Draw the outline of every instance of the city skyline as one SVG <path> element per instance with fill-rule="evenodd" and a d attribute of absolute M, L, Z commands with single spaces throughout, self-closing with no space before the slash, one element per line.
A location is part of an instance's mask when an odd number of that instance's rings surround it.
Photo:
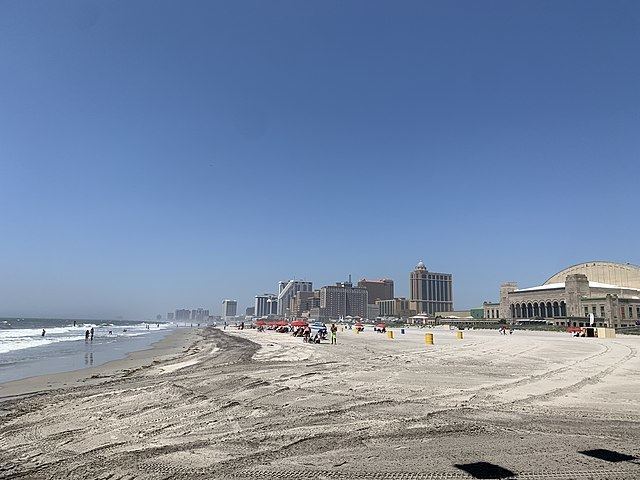
<path fill-rule="evenodd" d="M 0 226 L 0 316 L 85 318 L 150 318 L 188 304 L 218 310 L 221 298 L 237 298 L 243 308 L 282 279 L 303 278 L 321 286 L 352 278 L 391 278 L 399 297 L 409 297 L 406 273 L 422 258 L 430 270 L 454 273 L 456 308 L 468 308 L 496 298 L 496 287 L 507 280 L 537 286 L 548 272 L 591 260 L 638 263 L 635 176 L 640 172 L 638 27 L 640 4 L 636 2 L 426 2 L 258 2 L 191 2 L 188 8 L 175 2 L 0 2 L 0 54 L 4 83 L 0 95 Z"/>

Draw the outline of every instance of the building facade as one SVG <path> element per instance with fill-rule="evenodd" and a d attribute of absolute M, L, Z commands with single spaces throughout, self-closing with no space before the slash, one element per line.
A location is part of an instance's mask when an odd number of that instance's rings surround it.
<path fill-rule="evenodd" d="M 255 296 L 254 311 L 254 315 L 259 318 L 268 316 L 273 315 L 273 316 L 277 315 L 278 311 L 278 300 L 276 294 L 264 294 Z"/>
<path fill-rule="evenodd" d="M 290 305 L 292 300 L 298 292 L 312 292 L 313 290 L 312 282 L 308 281 L 294 280 L 290 280 L 285 282 L 283 281 L 279 282 L 278 289 L 277 306 L 278 304 L 277 314 L 283 317 L 291 317 Z"/>
<path fill-rule="evenodd" d="M 222 301 L 222 316 L 223 318 L 230 317 L 235 317 L 237 314 L 237 300 L 232 300 L 226 299 Z"/>
<path fill-rule="evenodd" d="M 367 318 L 368 312 L 367 308 L 368 302 L 368 293 L 366 288 L 360 287 L 354 287 L 351 282 L 339 282 L 335 285 L 322 287 L 320 290 L 320 300 L 319 317 L 326 319 L 337 319 L 348 316 L 355 317 Z"/>
<path fill-rule="evenodd" d="M 405 298 L 395 298 L 390 300 L 379 300 L 375 302 L 379 307 L 380 312 L 379 313 L 380 317 L 407 318 L 416 315 L 417 311 L 410 309 L 410 301 Z"/>
<path fill-rule="evenodd" d="M 437 312 L 446 312 L 453 311 L 453 285 L 452 274 L 444 273 L 429 272 L 424 264 L 421 260 L 410 274 L 410 298 L 412 307 L 420 314 L 434 315 Z"/>
<path fill-rule="evenodd" d="M 371 280 L 361 279 L 356 286 L 366 288 L 368 293 L 368 300 L 369 304 L 375 304 L 377 300 L 392 300 L 394 297 L 394 284 L 393 280 L 389 279 Z"/>
<path fill-rule="evenodd" d="M 617 328 L 632 326 L 640 321 L 640 267 L 634 265 L 609 262 L 589 262 L 569 267 L 550 277 L 543 285 L 519 289 L 515 283 L 502 284 L 500 295 L 501 299 L 499 310 L 502 318 L 510 321 L 545 320 L 560 326 L 585 326 L 589 324 L 591 315 L 596 326 L 605 326 Z"/>
<path fill-rule="evenodd" d="M 318 289 L 313 291 L 301 291 L 297 292 L 290 302 L 290 306 L 289 309 L 292 317 L 300 317 L 309 316 L 312 309 L 320 307 L 320 293 Z"/>
<path fill-rule="evenodd" d="M 500 303 L 484 302 L 482 310 L 484 319 L 494 319 L 498 320 L 502 318 L 501 315 Z"/>

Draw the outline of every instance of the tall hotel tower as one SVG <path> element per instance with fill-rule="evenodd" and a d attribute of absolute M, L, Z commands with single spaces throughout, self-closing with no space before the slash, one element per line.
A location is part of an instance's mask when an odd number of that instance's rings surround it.
<path fill-rule="evenodd" d="M 410 274 L 410 298 L 413 308 L 415 308 L 419 314 L 425 314 L 432 315 L 436 312 L 440 312 L 453 311 L 452 274 L 429 272 L 424 264 L 421 260 Z"/>

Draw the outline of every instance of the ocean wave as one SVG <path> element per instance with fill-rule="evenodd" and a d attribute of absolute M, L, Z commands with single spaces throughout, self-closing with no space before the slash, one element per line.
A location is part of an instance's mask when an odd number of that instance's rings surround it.
<path fill-rule="evenodd" d="M 18 350 L 49 345 L 55 343 L 85 340 L 85 332 L 93 327 L 95 340 L 122 337 L 126 338 L 143 336 L 150 333 L 171 328 L 171 325 L 150 326 L 148 330 L 145 324 L 117 325 L 119 326 L 109 325 L 81 324 L 83 325 L 44 328 L 46 336 L 42 336 L 42 328 L 24 328 L 4 329 L 0 330 L 0 354 Z"/>

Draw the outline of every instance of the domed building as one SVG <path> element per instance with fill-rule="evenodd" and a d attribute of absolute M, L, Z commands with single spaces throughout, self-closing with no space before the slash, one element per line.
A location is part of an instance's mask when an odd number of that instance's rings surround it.
<path fill-rule="evenodd" d="M 547 320 L 561 326 L 588 326 L 592 314 L 596 326 L 622 327 L 631 326 L 640 320 L 640 267 L 636 265 L 597 261 L 573 265 L 551 276 L 543 285 L 519 289 L 516 283 L 503 283 L 500 292 L 499 316 L 510 321 L 535 320 Z M 485 304 L 485 310 L 493 308 L 497 304 Z"/>

